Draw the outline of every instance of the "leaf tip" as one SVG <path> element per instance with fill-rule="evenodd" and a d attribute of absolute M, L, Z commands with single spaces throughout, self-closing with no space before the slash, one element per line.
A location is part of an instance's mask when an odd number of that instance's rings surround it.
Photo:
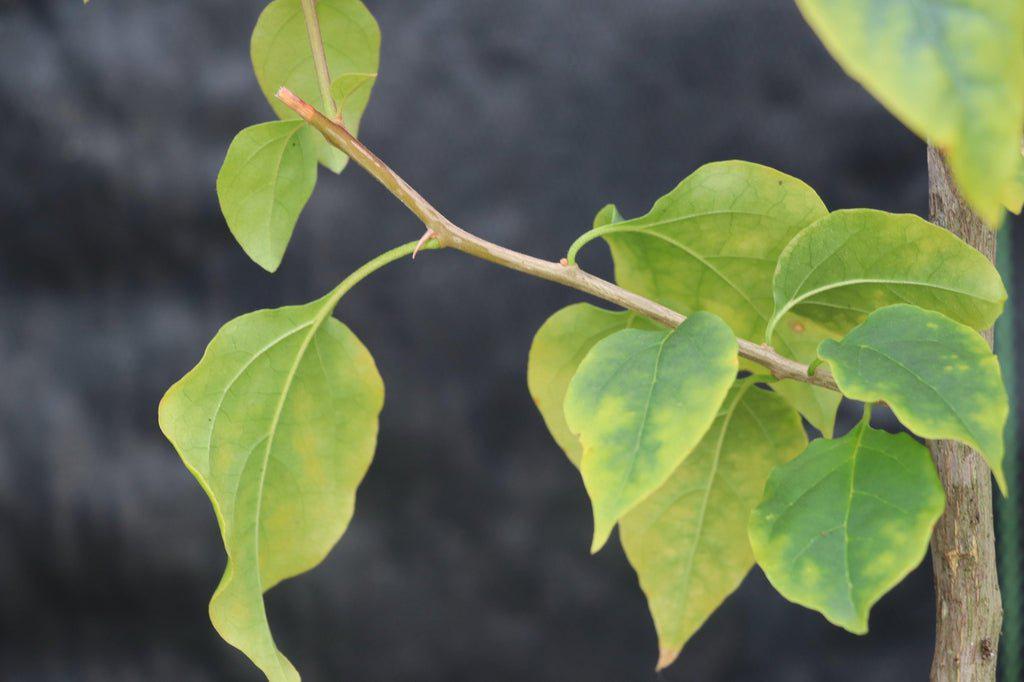
<path fill-rule="evenodd" d="M 283 260 L 284 254 L 284 248 L 279 249 L 267 248 L 260 248 L 261 245 L 252 244 L 243 239 L 232 231 L 238 243 L 249 258 L 262 269 L 271 274 L 275 273 L 279 268 Z M 273 251 L 280 251 L 276 253 Z"/>
<path fill-rule="evenodd" d="M 859 636 L 863 636 L 867 635 L 869 631 L 867 616 L 866 613 L 864 616 L 860 617 L 855 621 L 841 626 L 852 634 Z"/>
<path fill-rule="evenodd" d="M 617 208 L 614 204 L 609 203 L 602 208 L 596 215 L 592 225 L 595 229 L 615 223 L 623 221 L 623 217 L 619 212 Z"/>
<path fill-rule="evenodd" d="M 253 259 L 262 269 L 271 274 L 275 273 L 279 268 L 283 258 L 269 259 L 257 259 Z"/>
<path fill-rule="evenodd" d="M 599 520 L 596 520 L 593 540 L 591 545 L 590 552 L 592 555 L 596 554 L 604 547 L 608 540 L 614 527 L 614 523 L 609 526 Z"/>
<path fill-rule="evenodd" d="M 655 669 L 656 674 L 661 672 L 673 664 L 677 659 L 681 651 L 681 648 L 666 648 L 662 647 L 660 650 L 659 657 Z"/>
<path fill-rule="evenodd" d="M 1000 492 L 1004 498 L 1009 498 L 1009 493 L 1008 486 L 1004 472 L 1001 463 L 997 467 L 993 468 L 993 476 L 995 477 L 996 483 Z"/>

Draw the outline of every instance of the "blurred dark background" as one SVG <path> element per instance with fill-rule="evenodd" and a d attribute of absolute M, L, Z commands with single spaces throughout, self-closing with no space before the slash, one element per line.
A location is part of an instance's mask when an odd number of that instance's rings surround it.
<path fill-rule="evenodd" d="M 95 0 L 0 0 L 0 610 L 0 680 L 257 680 L 257 671 L 213 632 L 205 607 L 225 565 L 211 505 L 156 427 L 156 405 L 165 388 L 193 366 L 220 324 L 251 309 L 310 301 L 384 248 L 418 237 L 422 226 L 359 169 L 322 176 L 277 276 L 265 274 L 235 245 L 217 209 L 213 179 L 235 131 L 272 117 L 250 70 L 247 39 L 264 2 L 236 0 Z M 391 267 L 347 296 L 338 313 L 373 351 L 389 389 L 378 449 L 348 533 L 322 567 L 271 592 L 268 603 L 278 643 L 309 680 L 398 681 L 915 680 L 927 677 L 934 626 L 928 561 L 875 608 L 868 637 L 852 636 L 776 595 L 757 569 L 687 647 L 676 666 L 655 677 L 656 642 L 644 599 L 617 543 L 590 557 L 590 507 L 576 473 L 548 436 L 525 388 L 525 360 L 532 335 L 547 316 L 579 295 L 454 253 L 439 253 Z M 626 215 L 637 215 L 701 163 L 735 157 L 770 165 L 808 181 L 832 208 L 863 206 L 926 213 L 925 147 L 838 69 L 788 0 L 369 0 L 384 34 L 381 77 L 361 137 L 455 221 L 491 239 L 540 256 L 557 259 L 603 204 L 614 200 Z M 586 265 L 607 276 L 611 260 L 596 247 Z"/>

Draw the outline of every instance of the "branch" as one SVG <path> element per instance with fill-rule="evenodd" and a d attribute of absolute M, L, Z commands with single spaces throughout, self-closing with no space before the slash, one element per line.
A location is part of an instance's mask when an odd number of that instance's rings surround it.
<path fill-rule="evenodd" d="M 431 230 L 440 244 L 517 271 L 570 287 L 630 310 L 671 328 L 675 328 L 685 320 L 684 316 L 664 306 L 583 271 L 579 267 L 545 260 L 517 252 L 475 236 L 452 223 L 357 139 L 344 127 L 326 117 L 286 88 L 281 88 L 276 96 L 322 134 L 328 142 L 345 153 L 383 185 Z M 839 390 L 830 372 L 825 368 L 818 368 L 813 375 L 809 374 L 808 366 L 781 355 L 769 346 L 739 338 L 739 355 L 765 367 L 778 379 L 792 379 L 835 391 Z"/>
<path fill-rule="evenodd" d="M 994 539 L 991 473 L 980 454 L 965 444 L 948 440 L 928 442 L 946 493 L 946 507 L 933 532 L 931 543 L 931 556 L 935 578 L 936 618 L 935 648 L 930 679 L 934 682 L 953 680 L 983 682 L 996 680 L 997 653 L 1003 619 Z M 929 145 L 927 154 L 928 166 L 930 219 L 993 260 L 996 253 L 996 237 L 973 212 L 960 195 L 947 165 L 938 149 Z M 991 344 L 993 334 L 990 330 L 982 333 Z"/>
<path fill-rule="evenodd" d="M 316 8 L 317 0 L 301 0 L 301 5 L 305 21 L 319 87 L 325 110 L 329 118 L 334 119 L 338 116 L 337 106 L 331 90 L 331 79 Z"/>

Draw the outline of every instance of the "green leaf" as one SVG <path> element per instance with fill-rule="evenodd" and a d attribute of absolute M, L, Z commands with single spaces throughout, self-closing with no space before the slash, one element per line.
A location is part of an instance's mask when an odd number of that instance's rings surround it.
<path fill-rule="evenodd" d="M 224 639 L 245 653 L 273 682 L 293 682 L 300 678 L 292 665 L 277 649 L 270 631 L 262 595 L 278 583 L 317 566 L 343 534 L 352 516 L 356 490 L 371 463 L 384 396 L 383 384 L 371 355 L 347 327 L 330 316 L 333 309 L 351 287 L 384 265 L 413 253 L 415 241 L 385 252 L 361 267 L 325 296 L 309 304 L 254 312 L 231 321 L 217 333 L 197 366 L 167 391 L 159 407 L 159 426 L 212 501 L 228 557 L 226 571 L 210 603 L 210 619 Z M 433 241 L 423 246 L 426 251 L 440 247 Z"/>
<path fill-rule="evenodd" d="M 1021 133 L 1024 128 L 1024 5 L 1018 0 L 919 0 L 899 3 L 892 0 L 796 0 L 802 12 L 837 61 L 910 129 L 945 151 L 961 191 L 977 213 L 991 226 L 999 226 L 1003 204 L 1011 201 L 1012 184 L 1019 164 Z"/>
<path fill-rule="evenodd" d="M 660 486 L 692 450 L 708 430 L 734 379 L 738 368 L 736 339 L 726 324 L 712 314 L 701 312 L 692 316 L 676 329 L 668 332 L 628 330 L 618 332 L 597 343 L 585 357 L 570 384 L 563 407 L 569 430 L 578 435 L 583 446 L 580 470 L 594 509 L 595 530 L 592 552 L 601 548 L 619 519 Z"/>
<path fill-rule="evenodd" d="M 985 340 L 975 331 L 940 314 L 908 305 L 894 305 L 875 312 L 839 342 L 825 340 L 819 350 L 820 357 L 829 363 L 839 387 L 847 397 L 867 402 L 885 401 L 904 425 L 922 438 L 959 440 L 978 450 L 989 464 L 1001 489 L 1006 493 L 1006 481 L 1001 467 L 1004 453 L 1003 432 L 1009 413 L 1007 394 L 1002 381 L 999 363 Z"/>
<path fill-rule="evenodd" d="M 623 547 L 646 595 L 657 630 L 660 650 L 659 671 L 674 662 L 684 645 L 729 594 L 738 587 L 755 562 L 746 531 L 751 511 L 759 501 L 771 468 L 792 459 L 806 447 L 807 439 L 798 414 L 779 396 L 755 387 L 757 376 L 739 380 L 731 390 L 711 428 L 687 459 L 675 470 L 665 484 L 623 518 L 619 528 Z"/>
<path fill-rule="evenodd" d="M 704 309 L 724 319 L 738 336 L 754 340 L 763 339 L 764 326 L 772 307 L 770 285 L 778 256 L 797 232 L 828 213 L 817 194 L 803 182 L 767 167 L 738 160 L 705 165 L 683 180 L 676 188 L 658 200 L 645 216 L 604 226 L 602 235 L 611 248 L 618 284 L 687 315 Z"/>
<path fill-rule="evenodd" d="M 844 437 L 834 440 L 820 439 L 812 442 L 798 458 L 775 469 L 769 478 L 762 501 L 750 516 L 749 535 L 754 554 L 770 582 L 787 600 L 821 612 L 831 622 L 859 635 L 867 632 L 869 608 L 924 559 L 932 529 L 944 510 L 944 493 L 928 449 L 905 434 L 894 435 L 870 428 L 866 414 L 864 420 Z"/>
<path fill-rule="evenodd" d="M 594 345 L 611 334 L 628 328 L 657 329 L 655 325 L 631 312 L 619 312 L 607 310 L 583 303 L 567 306 L 553 315 L 539 329 L 530 348 L 527 375 L 529 391 L 555 441 L 565 452 L 570 461 L 578 467 L 582 452 L 582 445 L 566 424 L 563 407 L 569 384 L 581 362 Z"/>
<path fill-rule="evenodd" d="M 996 269 L 986 257 L 949 232 L 914 215 L 894 214 L 868 209 L 836 211 L 801 232 L 787 247 L 780 258 L 774 280 L 775 312 L 769 324 L 769 331 L 786 314 L 793 311 L 843 335 L 877 308 L 896 303 L 909 303 L 939 312 L 979 330 L 991 326 L 1002 310 L 1006 292 Z"/>
<path fill-rule="evenodd" d="M 221 208 L 231 232 L 250 258 L 266 270 L 273 272 L 279 267 L 298 218 L 314 189 L 317 177 L 316 145 L 313 132 L 301 121 L 279 121 L 252 126 L 241 131 L 232 142 L 217 178 L 217 192 Z"/>
<path fill-rule="evenodd" d="M 365 74 L 354 73 L 341 75 L 332 84 L 332 92 L 337 104 L 344 125 L 353 135 L 357 135 L 360 127 L 362 116 L 368 104 L 374 86 L 376 82 L 377 74 L 373 73 Z"/>
<path fill-rule="evenodd" d="M 333 81 L 331 89 L 344 125 L 354 136 L 358 136 L 359 129 L 363 113 L 368 105 L 377 74 L 352 73 L 342 75 Z M 318 140 L 320 160 L 328 169 L 337 174 L 344 170 L 348 162 L 348 156 L 339 149 L 328 143 L 322 137 Z"/>
<path fill-rule="evenodd" d="M 286 87 L 320 111 L 326 110 L 319 88 L 300 0 L 274 0 L 263 11 L 253 32 L 251 43 L 251 58 L 259 85 L 276 113 L 282 119 L 294 119 L 297 115 L 274 96 L 280 87 Z M 317 11 L 330 73 L 333 79 L 332 89 L 336 97 L 346 92 L 349 79 L 374 78 L 379 70 L 380 32 L 376 21 L 360 0 L 317 0 Z M 347 126 L 356 126 L 368 101 L 369 87 L 364 84 L 365 94 L 352 97 L 350 102 L 342 101 L 340 108 Z M 325 166 L 336 173 L 341 171 L 348 160 L 344 154 L 317 136 L 318 155 Z"/>
<path fill-rule="evenodd" d="M 760 165 L 739 161 L 729 161 L 704 165 L 655 203 L 648 215 L 623 222 L 614 207 L 607 207 L 594 226 L 602 228 L 581 239 L 584 243 L 595 236 L 603 236 L 611 248 L 618 283 L 624 287 L 687 315 L 706 309 L 725 320 L 738 336 L 762 343 L 766 324 L 772 311 L 771 284 L 779 254 L 798 232 L 828 213 L 826 207 L 811 188 L 798 179 Z M 787 380 L 777 387 L 819 429 L 830 436 L 839 399 L 834 392 Z M 781 353 L 805 363 L 814 358 L 817 344 L 830 333 L 793 315 L 771 341 Z"/>
<path fill-rule="evenodd" d="M 217 333 L 199 364 L 168 391 L 159 407 L 160 427 L 210 497 L 218 519 L 228 557 L 226 572 L 210 603 L 210 617 L 222 638 L 241 650 L 272 680 L 299 680 L 297 672 L 275 646 L 261 595 L 280 581 L 307 571 L 319 564 L 345 531 L 353 512 L 355 491 L 369 467 L 375 446 L 378 416 L 383 404 L 383 384 L 370 354 L 346 326 L 328 316 L 334 305 L 329 296 L 306 305 L 254 312 L 231 321 Z"/>
<path fill-rule="evenodd" d="M 621 223 L 625 220 L 618 210 L 616 206 L 612 204 L 608 204 L 601 209 L 595 216 L 592 227 L 595 229 L 616 223 Z"/>

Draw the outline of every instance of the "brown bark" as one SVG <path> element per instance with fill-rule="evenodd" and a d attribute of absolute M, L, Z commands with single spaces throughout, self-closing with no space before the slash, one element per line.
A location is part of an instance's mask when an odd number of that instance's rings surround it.
<path fill-rule="evenodd" d="M 936 592 L 936 643 L 931 673 L 933 682 L 988 682 L 995 679 L 998 645 L 1003 615 L 997 572 L 994 538 L 991 475 L 979 452 L 954 441 L 928 442 L 947 496 L 946 510 L 936 526 L 931 543 Z M 994 261 L 996 247 L 995 236 L 967 206 L 957 191 L 946 164 L 937 150 L 929 146 L 928 156 L 930 211 L 932 221 L 949 230 Z M 992 333 L 990 329 L 984 335 L 992 345 Z"/>

